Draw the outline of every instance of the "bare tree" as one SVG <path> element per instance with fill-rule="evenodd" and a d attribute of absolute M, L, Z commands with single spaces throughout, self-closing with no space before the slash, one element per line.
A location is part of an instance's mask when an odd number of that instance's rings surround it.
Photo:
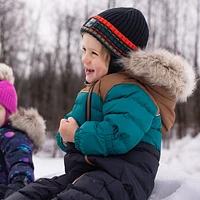
<path fill-rule="evenodd" d="M 161 36 L 160 41 L 160 46 L 164 48 L 168 48 L 169 46 L 169 40 L 170 34 L 169 30 L 171 30 L 170 27 L 170 17 L 169 13 L 171 13 L 170 10 L 169 3 L 171 3 L 167 0 L 163 0 L 162 3 L 162 9 L 163 13 L 161 17 L 160 24 L 160 25 L 162 28 Z"/>
<path fill-rule="evenodd" d="M 135 8 L 139 2 L 136 0 L 132 0 L 133 7 Z"/>
<path fill-rule="evenodd" d="M 85 17 L 84 17 L 86 21 L 89 17 L 89 13 L 88 6 L 88 0 L 86 0 L 85 7 Z"/>
<path fill-rule="evenodd" d="M 176 107 L 176 123 L 178 124 L 177 133 L 178 138 L 180 139 L 184 136 L 186 131 L 185 132 L 186 127 L 184 121 L 185 119 L 184 118 L 185 114 L 185 110 L 183 104 L 178 104 Z M 175 54 L 177 53 L 178 49 L 178 35 L 179 23 L 178 19 L 180 5 L 179 4 L 179 0 L 175 0 L 174 3 L 175 10 L 174 15 L 174 26 L 173 30 L 174 34 L 174 41 L 173 50 Z"/>
<path fill-rule="evenodd" d="M 70 74 L 72 71 L 72 58 L 71 51 L 72 33 L 72 29 L 74 21 L 74 18 L 68 15 L 68 16 L 65 17 L 65 37 L 66 41 L 64 54 L 65 58 L 60 66 L 61 72 L 62 87 L 63 99 L 62 99 L 63 104 L 63 108 L 66 112 L 68 111 L 70 106 L 69 107 L 70 100 L 69 102 L 71 90 L 71 78 Z"/>
<path fill-rule="evenodd" d="M 197 78 L 199 79 L 199 65 L 198 60 L 199 56 L 200 44 L 200 1 L 198 0 L 196 1 L 197 5 L 196 7 L 197 11 L 197 15 L 196 30 L 195 39 L 194 56 L 194 65 L 196 72 L 198 76 Z M 196 123 L 195 122 L 196 126 L 195 128 L 197 130 L 195 131 L 194 136 L 196 136 L 200 131 L 200 109 L 199 105 L 200 99 L 200 82 L 198 82 L 197 85 L 197 89 L 195 93 L 195 104 L 194 111 Z"/>
<path fill-rule="evenodd" d="M 148 0 L 147 9 L 147 18 L 149 29 L 149 41 L 148 45 L 151 47 L 157 46 L 156 45 L 156 35 L 158 35 L 158 33 L 157 29 L 158 23 L 157 25 L 159 17 L 156 15 L 160 15 L 159 14 L 157 11 L 160 4 L 160 2 L 156 0 Z"/>
<path fill-rule="evenodd" d="M 30 93 L 32 92 L 30 83 L 25 84 L 24 81 L 25 79 L 21 77 L 25 77 L 28 75 L 26 74 L 31 74 L 35 72 L 35 68 L 39 68 L 38 64 L 39 63 L 35 64 L 36 58 L 36 54 L 40 54 L 43 50 L 39 49 L 43 46 L 41 45 L 40 47 L 40 38 L 38 33 L 39 31 L 39 26 L 44 4 L 43 5 L 41 0 L 40 8 L 37 13 L 37 16 L 35 20 L 33 18 L 34 13 L 33 8 L 28 8 L 26 12 L 26 18 L 29 18 L 26 22 L 26 38 L 24 38 L 25 44 L 25 48 L 26 46 L 23 56 L 26 58 L 22 60 L 22 70 L 20 74 L 18 75 L 17 88 L 18 95 L 21 97 L 23 94 L 24 87 L 29 87 Z M 31 99 L 28 97 L 32 96 L 28 94 L 25 102 L 29 103 Z M 40 51 L 40 53 L 37 52 Z M 28 17 L 27 15 L 28 12 Z"/>
<path fill-rule="evenodd" d="M 19 53 L 24 51 L 25 28 L 25 19 L 24 10 L 25 4 L 22 2 L 18 0 L 14 1 L 10 0 L 0 0 L 0 62 L 3 62 L 9 64 L 7 65 L 16 66 L 19 61 L 18 57 Z"/>
<path fill-rule="evenodd" d="M 107 7 L 108 8 L 112 8 L 116 6 L 116 1 L 114 0 L 108 0 Z"/>

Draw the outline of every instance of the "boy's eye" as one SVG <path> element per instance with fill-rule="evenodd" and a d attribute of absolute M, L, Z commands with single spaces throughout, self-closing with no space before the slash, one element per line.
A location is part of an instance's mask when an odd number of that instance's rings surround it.
<path fill-rule="evenodd" d="M 92 51 L 92 54 L 97 55 L 98 55 L 96 52 Z"/>

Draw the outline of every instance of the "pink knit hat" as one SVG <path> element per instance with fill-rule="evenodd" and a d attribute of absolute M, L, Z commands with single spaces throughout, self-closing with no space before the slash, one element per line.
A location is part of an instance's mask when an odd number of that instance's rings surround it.
<path fill-rule="evenodd" d="M 1 104 L 5 107 L 8 114 L 15 113 L 17 109 L 17 96 L 15 88 L 13 84 L 14 84 L 14 78 L 12 68 L 4 64 L 0 63 L 0 104 Z"/>

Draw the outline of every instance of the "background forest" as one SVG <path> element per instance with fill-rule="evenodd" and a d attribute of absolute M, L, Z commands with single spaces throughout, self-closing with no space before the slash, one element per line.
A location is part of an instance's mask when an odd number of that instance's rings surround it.
<path fill-rule="evenodd" d="M 108 8 L 122 6 L 131 6 L 137 8 L 143 12 L 146 18 L 150 28 L 150 36 L 148 48 L 164 48 L 183 56 L 194 66 L 199 78 L 200 58 L 200 0 L 106 0 L 102 0 L 100 4 L 95 1 L 89 0 L 37 0 L 33 1 L 29 0 L 0 0 L 0 61 L 9 65 L 13 68 L 16 79 L 15 84 L 19 98 L 19 106 L 26 107 L 33 107 L 37 108 L 46 121 L 47 127 L 47 132 L 49 137 L 55 137 L 59 124 L 60 119 L 71 109 L 78 91 L 84 86 L 84 75 L 81 64 L 81 44 L 80 27 L 90 15 L 96 14 Z M 195 138 L 200 131 L 200 82 L 198 82 L 197 89 L 192 97 L 186 103 L 178 104 L 176 108 L 176 122 L 172 130 L 164 139 L 164 146 L 169 148 L 171 138 L 181 138 L 190 133 Z"/>

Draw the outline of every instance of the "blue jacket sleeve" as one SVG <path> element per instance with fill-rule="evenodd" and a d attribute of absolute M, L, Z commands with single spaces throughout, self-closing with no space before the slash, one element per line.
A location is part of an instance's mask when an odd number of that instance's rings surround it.
<path fill-rule="evenodd" d="M 34 167 L 32 157 L 32 153 L 34 148 L 32 143 L 27 136 L 23 133 L 19 131 L 11 132 L 4 133 L 4 137 L 2 137 L 1 146 L 1 150 L 4 156 L 5 161 L 7 169 L 9 174 L 8 179 L 8 184 L 12 184 L 16 182 L 20 182 L 29 183 L 34 181 Z"/>
<path fill-rule="evenodd" d="M 86 122 L 76 131 L 75 136 L 75 145 L 77 149 L 86 155 L 102 155 L 106 156 L 109 155 L 124 154 L 130 150 L 140 142 L 146 132 L 150 129 L 153 119 L 157 112 L 157 108 L 156 106 L 147 93 L 144 92 L 139 86 L 135 85 L 120 85 L 114 87 L 109 91 L 107 95 L 102 109 L 103 119 L 101 122 L 91 121 Z"/>

